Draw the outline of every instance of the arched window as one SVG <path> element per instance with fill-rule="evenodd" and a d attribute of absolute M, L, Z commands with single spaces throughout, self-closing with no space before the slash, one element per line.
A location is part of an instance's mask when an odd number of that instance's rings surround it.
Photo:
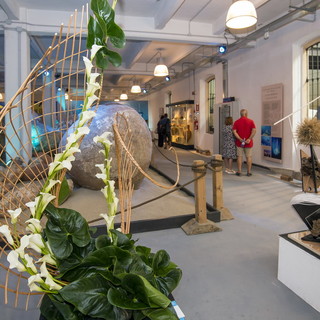
<path fill-rule="evenodd" d="M 317 42 L 313 42 L 313 44 L 306 47 L 306 97 L 307 103 L 313 102 L 308 106 L 307 111 L 307 117 L 309 118 L 316 117 L 320 120 L 320 98 L 316 99 L 320 96 L 320 42 L 318 38 Z"/>
<path fill-rule="evenodd" d="M 207 133 L 214 133 L 214 114 L 215 94 L 215 78 L 213 77 L 208 80 L 207 81 L 207 129 Z"/>

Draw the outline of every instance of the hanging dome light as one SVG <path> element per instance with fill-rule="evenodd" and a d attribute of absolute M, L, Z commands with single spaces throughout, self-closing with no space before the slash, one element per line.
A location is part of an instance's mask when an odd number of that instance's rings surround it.
<path fill-rule="evenodd" d="M 131 87 L 131 93 L 141 93 L 141 87 L 139 85 L 135 84 Z"/>
<path fill-rule="evenodd" d="M 161 51 L 159 49 L 158 51 L 160 55 L 158 62 L 154 70 L 154 76 L 163 77 L 169 75 L 169 72 L 167 67 L 164 63 L 161 55 Z"/>
<path fill-rule="evenodd" d="M 245 0 L 238 0 L 231 5 L 228 11 L 226 21 L 226 26 L 231 29 L 241 29 L 250 27 L 257 23 L 257 16 L 256 11 L 254 6 L 251 1 Z"/>
<path fill-rule="evenodd" d="M 120 96 L 120 100 L 128 100 L 128 97 L 126 93 L 124 91 Z"/>
<path fill-rule="evenodd" d="M 119 102 L 120 100 L 117 98 L 114 99 L 115 102 Z"/>

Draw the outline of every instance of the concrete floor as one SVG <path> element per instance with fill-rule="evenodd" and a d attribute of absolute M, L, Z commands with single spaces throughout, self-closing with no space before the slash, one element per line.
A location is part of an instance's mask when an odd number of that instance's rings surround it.
<path fill-rule="evenodd" d="M 190 236 L 186 235 L 180 228 L 153 232 L 139 233 L 133 237 L 138 238 L 141 245 L 150 246 L 153 250 L 166 249 L 174 262 L 180 266 L 183 272 L 183 277 L 179 287 L 174 292 L 175 299 L 189 320 L 229 320 L 233 319 L 256 320 L 320 320 L 320 314 L 277 280 L 278 234 L 306 229 L 290 205 L 291 198 L 301 191 L 301 187 L 290 184 L 271 176 L 268 170 L 254 167 L 252 177 L 230 175 L 224 174 L 224 205 L 233 213 L 234 219 L 218 223 L 223 230 L 219 232 Z M 193 200 L 180 193 L 171 199 L 164 198 L 134 211 L 133 219 L 175 215 L 183 207 L 188 213 L 193 212 Z M 18 309 L 3 305 L 2 298 L 3 292 L 0 290 L 1 320 L 28 319 L 39 319 L 35 301 L 31 301 L 31 307 L 26 314 L 22 308 Z M 155 149 L 153 166 L 174 179 L 176 166 L 168 161 Z M 136 203 L 151 198 L 161 191 L 154 189 L 146 180 L 140 189 L 135 192 L 134 196 Z M 210 158 L 178 149 L 180 163 L 191 164 L 193 160 L 202 159 L 209 162 Z M 83 198 L 88 204 L 93 198 L 95 204 L 102 200 L 96 193 L 80 192 L 78 197 L 69 198 L 69 206 Z M 181 167 L 181 184 L 192 179 L 191 168 Z M 211 172 L 207 173 L 207 202 L 212 204 L 212 183 Z M 167 157 L 174 159 L 168 150 L 161 150 Z"/>

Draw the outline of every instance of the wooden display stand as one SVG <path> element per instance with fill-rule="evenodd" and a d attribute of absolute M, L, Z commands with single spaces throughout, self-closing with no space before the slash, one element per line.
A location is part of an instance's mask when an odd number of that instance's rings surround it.
<path fill-rule="evenodd" d="M 280 235 L 279 242 L 278 278 L 285 285 L 315 309 L 320 312 L 319 288 L 320 284 L 320 243 L 310 242 L 301 240 L 301 238 L 310 233 L 309 231 L 304 231 L 302 232 Z"/>

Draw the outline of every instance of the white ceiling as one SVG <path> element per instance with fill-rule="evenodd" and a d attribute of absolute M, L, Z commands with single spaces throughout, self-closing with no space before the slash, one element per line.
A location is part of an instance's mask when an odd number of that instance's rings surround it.
<path fill-rule="evenodd" d="M 116 11 L 117 21 L 125 31 L 127 38 L 127 45 L 121 52 L 123 63 L 120 69 L 110 68 L 105 83 L 106 91 L 111 99 L 110 88 L 113 87 L 112 95 L 117 95 L 125 88 L 129 88 L 134 77 L 142 86 L 149 81 L 151 87 L 159 87 L 158 82 L 164 83 L 163 79 L 153 80 L 153 71 L 156 61 L 157 49 L 162 49 L 162 55 L 165 59 L 165 63 L 170 67 L 170 74 L 173 78 L 190 66 L 195 65 L 202 59 L 216 55 L 217 45 L 227 43 L 231 45 L 252 32 L 264 29 L 269 23 L 293 10 L 290 6 L 297 6 L 315 1 L 287 0 L 251 0 L 257 9 L 258 23 L 255 29 L 247 30 L 248 33 L 233 35 L 225 31 L 225 17 L 232 0 L 118 0 Z M 50 45 L 53 33 L 57 31 L 60 22 L 56 22 L 57 18 L 66 19 L 66 13 L 70 13 L 88 2 L 84 0 L 0 0 L 0 17 L 4 17 L 1 23 L 5 26 L 8 20 L 14 23 L 23 21 L 25 16 L 33 18 L 28 31 L 32 39 L 31 43 L 32 47 L 31 51 L 33 62 L 40 58 L 41 53 Z M 3 54 L 1 50 L 3 43 L 0 36 L 0 68 L 3 63 Z"/>

